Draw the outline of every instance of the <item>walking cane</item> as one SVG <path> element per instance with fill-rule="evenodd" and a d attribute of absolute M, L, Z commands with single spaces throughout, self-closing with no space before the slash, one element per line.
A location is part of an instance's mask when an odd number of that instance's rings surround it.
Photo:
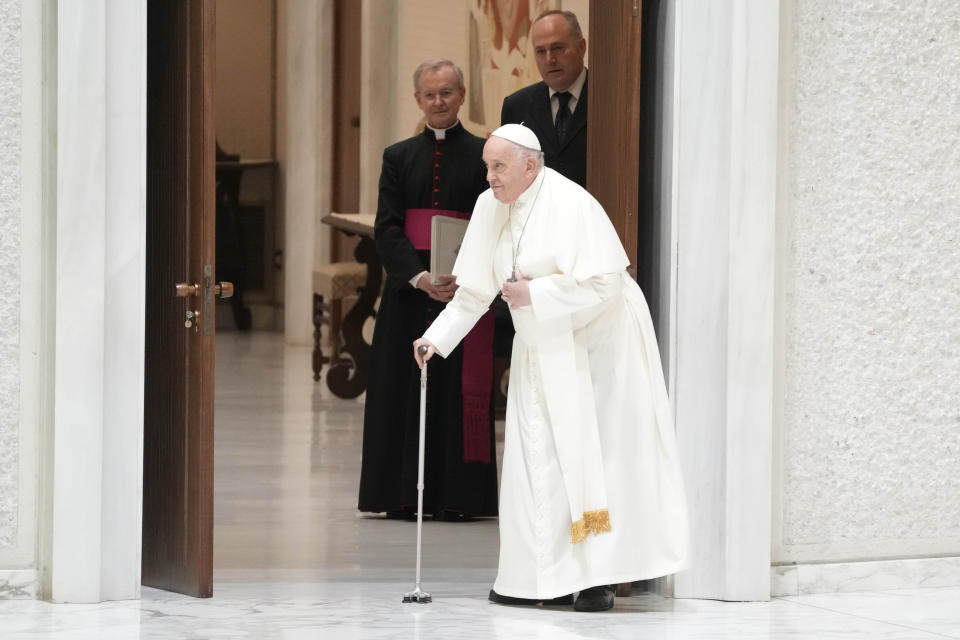
<path fill-rule="evenodd" d="M 414 590 L 405 594 L 403 598 L 404 603 L 418 602 L 423 603 L 428 603 L 432 601 L 432 596 L 421 589 L 421 564 L 422 530 L 424 475 L 425 439 L 426 391 L 427 383 L 427 364 L 425 360 L 420 375 L 420 406 L 419 439 L 418 482 L 417 529 L 416 577 Z M 422 357 L 427 353 L 428 349 L 427 345 L 421 345 L 418 349 L 418 354 Z"/>

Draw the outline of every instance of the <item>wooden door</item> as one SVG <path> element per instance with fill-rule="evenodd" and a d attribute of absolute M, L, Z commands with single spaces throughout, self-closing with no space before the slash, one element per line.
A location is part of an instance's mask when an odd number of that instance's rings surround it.
<path fill-rule="evenodd" d="M 361 3 L 351 0 L 335 0 L 334 5 L 334 60 L 332 174 L 332 210 L 336 212 L 359 212 L 360 180 L 361 45 Z M 332 233 L 330 261 L 350 260 L 359 240 L 341 233 Z"/>
<path fill-rule="evenodd" d="M 145 373 L 142 584 L 199 597 L 212 596 L 214 324 L 215 142 L 212 102 L 214 71 L 214 0 L 148 0 L 147 111 L 147 247 Z M 179 290 L 186 296 L 177 297 L 176 283 L 197 287 Z"/>
<path fill-rule="evenodd" d="M 590 57 L 590 89 L 589 94 L 587 187 L 604 207 L 621 237 L 631 263 L 631 271 L 644 293 L 656 325 L 668 292 L 664 286 L 661 238 L 670 224 L 665 213 L 660 211 L 660 174 L 656 164 L 662 161 L 656 109 L 661 100 L 662 70 L 658 65 L 658 25 L 662 26 L 666 9 L 663 0 L 605 0 L 590 3 L 590 30 L 588 42 Z"/>
<path fill-rule="evenodd" d="M 587 189 L 602 205 L 616 228 L 629 258 L 634 275 L 637 263 L 638 187 L 640 160 L 640 100 L 641 90 L 640 65 L 641 23 L 640 0 L 595 0 L 590 3 L 588 46 L 589 50 L 588 133 L 587 144 Z"/>

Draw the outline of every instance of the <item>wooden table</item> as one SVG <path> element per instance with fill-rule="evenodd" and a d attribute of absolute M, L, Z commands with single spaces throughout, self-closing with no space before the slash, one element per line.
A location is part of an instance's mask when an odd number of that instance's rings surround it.
<path fill-rule="evenodd" d="M 374 306 L 381 287 L 382 277 L 382 266 L 377 254 L 373 238 L 375 214 L 351 213 L 331 213 L 320 220 L 345 234 L 359 236 L 360 240 L 354 252 L 354 259 L 367 267 L 366 283 L 360 288 L 358 300 L 342 320 L 341 329 L 343 340 L 338 353 L 332 354 L 326 383 L 333 394 L 343 398 L 355 398 L 365 390 L 367 357 L 371 346 L 363 339 L 362 331 L 366 318 L 375 318 Z"/>

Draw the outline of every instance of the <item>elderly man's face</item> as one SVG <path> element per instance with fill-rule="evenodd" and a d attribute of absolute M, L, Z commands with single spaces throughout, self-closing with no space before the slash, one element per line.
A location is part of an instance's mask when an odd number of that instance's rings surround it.
<path fill-rule="evenodd" d="M 497 200 L 506 203 L 514 202 L 532 183 L 536 177 L 537 171 L 536 162 L 531 158 L 518 155 L 517 146 L 511 142 L 496 136 L 491 136 L 485 144 L 482 156 L 487 168 L 487 180 Z"/>
<path fill-rule="evenodd" d="M 531 34 L 531 41 L 533 45 L 535 60 L 542 78 L 547 85 L 555 91 L 563 91 L 569 88 L 582 71 L 586 47 L 586 39 L 575 37 L 564 15 L 554 14 L 542 18 L 534 24 Z"/>
<path fill-rule="evenodd" d="M 429 125 L 436 129 L 445 129 L 457 123 L 459 108 L 464 102 L 465 90 L 459 87 L 456 74 L 453 68 L 449 66 L 443 66 L 438 69 L 424 71 L 420 76 L 417 90 L 414 95 L 419 107 L 423 112 Z"/>

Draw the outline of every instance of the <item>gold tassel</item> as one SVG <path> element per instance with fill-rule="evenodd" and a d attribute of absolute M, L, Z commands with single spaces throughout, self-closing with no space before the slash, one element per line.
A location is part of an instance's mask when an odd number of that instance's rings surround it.
<path fill-rule="evenodd" d="M 607 509 L 600 509 L 584 512 L 584 518 L 577 521 L 572 524 L 570 531 L 571 540 L 574 545 L 579 543 L 585 540 L 590 533 L 597 534 L 612 530 L 609 513 Z"/>
<path fill-rule="evenodd" d="M 585 540 L 589 532 L 585 520 L 582 519 L 575 522 L 571 525 L 570 533 L 572 544 L 575 545 Z"/>
<path fill-rule="evenodd" d="M 600 509 L 598 510 L 588 511 L 584 512 L 584 521 L 589 532 L 595 534 L 611 531 L 611 525 L 609 513 L 607 509 Z"/>

